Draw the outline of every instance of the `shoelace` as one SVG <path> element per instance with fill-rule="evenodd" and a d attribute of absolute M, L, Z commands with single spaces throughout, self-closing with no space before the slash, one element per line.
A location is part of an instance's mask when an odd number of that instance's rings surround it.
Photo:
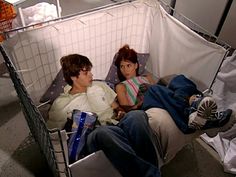
<path fill-rule="evenodd" d="M 224 114 L 224 112 L 222 111 L 215 113 L 215 120 L 219 120 L 222 119 L 222 118 Z"/>

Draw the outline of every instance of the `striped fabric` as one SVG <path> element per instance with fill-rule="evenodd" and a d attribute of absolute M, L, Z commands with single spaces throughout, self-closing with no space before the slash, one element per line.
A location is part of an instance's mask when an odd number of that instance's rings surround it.
<path fill-rule="evenodd" d="M 149 83 L 147 79 L 145 78 L 147 77 L 140 76 L 136 76 L 138 77 L 134 77 L 130 79 L 123 81 L 122 83 L 125 85 L 127 92 L 126 94 L 129 102 L 129 105 L 132 106 L 136 104 L 137 104 L 137 97 L 139 90 L 140 85 L 144 83 Z"/>

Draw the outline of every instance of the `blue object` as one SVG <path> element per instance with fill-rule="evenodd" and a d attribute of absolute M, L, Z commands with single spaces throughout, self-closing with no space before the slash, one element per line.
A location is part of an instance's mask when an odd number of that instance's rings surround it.
<path fill-rule="evenodd" d="M 73 128 L 72 126 L 72 132 L 76 131 L 76 133 L 72 134 L 70 138 L 68 146 L 69 152 L 69 163 L 72 163 L 80 159 L 81 155 L 80 153 L 81 153 L 86 142 L 87 137 L 90 132 L 94 129 L 97 118 L 96 114 L 86 112 L 82 112 L 79 110 L 73 110 L 72 117 L 74 122 L 77 126 L 77 128 Z"/>

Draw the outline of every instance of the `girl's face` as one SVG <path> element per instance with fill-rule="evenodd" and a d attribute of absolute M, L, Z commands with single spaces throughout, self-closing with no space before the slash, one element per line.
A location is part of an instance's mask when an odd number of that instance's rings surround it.
<path fill-rule="evenodd" d="M 131 78 L 136 76 L 136 69 L 138 68 L 138 64 L 136 63 L 132 63 L 131 61 L 127 60 L 122 60 L 120 64 L 120 70 L 123 76 L 127 79 L 131 79 Z"/>

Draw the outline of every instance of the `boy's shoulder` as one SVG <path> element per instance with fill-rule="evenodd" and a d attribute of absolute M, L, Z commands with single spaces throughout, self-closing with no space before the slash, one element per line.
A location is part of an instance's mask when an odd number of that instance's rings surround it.
<path fill-rule="evenodd" d="M 102 80 L 93 80 L 92 85 L 92 86 L 95 85 L 102 85 L 106 84 L 106 82 Z"/>
<path fill-rule="evenodd" d="M 82 95 L 85 95 L 81 93 L 80 93 L 73 95 L 72 96 L 69 92 L 71 88 L 71 86 L 67 84 L 64 88 L 64 92 L 60 93 L 60 95 L 55 99 L 53 103 L 56 104 L 66 104 L 72 100 L 76 97 L 76 98 Z"/>
<path fill-rule="evenodd" d="M 115 85 L 111 83 L 104 80 L 94 80 L 92 84 L 92 87 L 94 85 L 95 86 L 99 86 L 105 89 L 107 89 L 108 88 L 113 90 L 114 92 Z"/>

